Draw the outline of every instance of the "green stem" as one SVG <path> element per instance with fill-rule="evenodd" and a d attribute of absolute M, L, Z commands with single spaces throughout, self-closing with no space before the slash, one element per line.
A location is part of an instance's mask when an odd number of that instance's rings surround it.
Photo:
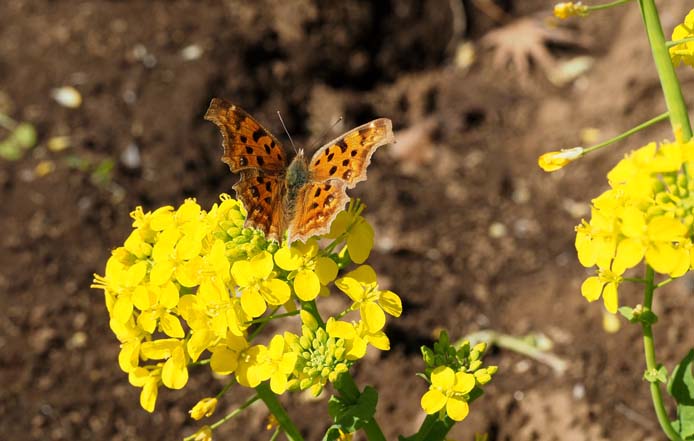
<path fill-rule="evenodd" d="M 663 91 L 673 130 L 677 135 L 678 129 L 682 131 L 683 140 L 688 141 L 692 134 L 687 108 L 675 70 L 674 66 L 671 60 L 656 6 L 654 0 L 638 0 L 646 30 Z"/>
<path fill-rule="evenodd" d="M 254 324 L 265 323 L 275 319 L 287 317 L 292 316 L 299 314 L 299 313 L 298 309 L 297 311 L 290 311 L 290 312 L 273 315 L 268 316 L 255 319 L 247 323 Z"/>
<path fill-rule="evenodd" d="M 220 399 L 235 383 L 235 379 L 233 376 L 232 378 L 222 389 L 216 396 L 217 399 Z"/>
<path fill-rule="evenodd" d="M 249 407 L 256 402 L 261 397 L 257 394 L 250 398 L 243 404 L 238 408 L 228 414 L 208 427 L 212 430 L 214 430 L 229 420 L 233 418 L 239 414 L 244 410 Z M 191 441 L 195 439 L 197 432 L 194 434 L 184 438 L 184 441 Z"/>
<path fill-rule="evenodd" d="M 666 43 L 666 47 L 669 48 L 682 44 L 692 42 L 694 42 L 694 37 L 690 37 L 684 39 L 672 41 L 667 41 Z"/>
<path fill-rule="evenodd" d="M 682 441 L 679 435 L 674 429 L 671 424 L 664 405 L 659 382 L 655 381 L 649 383 L 653 404 L 657 417 L 662 429 L 670 440 Z M 651 324 L 642 321 L 642 330 L 647 371 L 656 370 L 658 369 L 655 356 L 655 347 Z M 647 282 L 644 292 L 644 296 L 643 311 L 649 311 L 652 309 L 653 296 L 655 288 L 654 281 L 654 270 L 647 264 L 645 278 Z"/>
<path fill-rule="evenodd" d="M 587 11 L 591 12 L 599 10 L 606 9 L 624 4 L 625 4 L 630 2 L 634 0 L 617 0 L 612 2 L 598 5 L 592 5 L 587 7 Z"/>
<path fill-rule="evenodd" d="M 303 441 L 303 438 L 289 416 L 286 411 L 280 403 L 276 396 L 270 389 L 267 382 L 262 382 L 255 389 L 258 395 L 262 400 L 270 411 L 278 421 L 280 426 L 285 433 L 286 436 L 289 441 Z"/>
<path fill-rule="evenodd" d="M 655 287 L 656 289 L 664 286 L 678 279 L 676 278 L 669 278 L 662 281 L 655 285 Z"/>
<path fill-rule="evenodd" d="M 644 129 L 662 121 L 666 120 L 669 116 L 669 112 L 665 112 L 628 130 L 610 139 L 603 142 L 590 147 L 585 148 L 583 155 L 599 149 L 606 146 L 622 140 Z"/>

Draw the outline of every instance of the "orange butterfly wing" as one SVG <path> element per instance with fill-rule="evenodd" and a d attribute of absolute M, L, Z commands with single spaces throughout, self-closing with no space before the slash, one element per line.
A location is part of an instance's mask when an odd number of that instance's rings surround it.
<path fill-rule="evenodd" d="M 235 172 L 250 168 L 254 168 L 264 172 L 274 174 L 283 172 L 287 166 L 287 155 L 283 147 L 275 137 L 245 111 L 224 99 L 214 98 L 211 102 L 204 118 L 216 124 L 222 133 L 224 153 L 221 160 L 229 165 L 230 169 Z"/>
<path fill-rule="evenodd" d="M 392 122 L 388 119 L 380 118 L 351 130 L 320 148 L 313 156 L 309 164 L 310 181 L 299 190 L 296 199 L 294 213 L 288 225 L 288 241 L 300 240 L 304 241 L 311 237 L 329 232 L 331 223 L 349 200 L 346 189 L 353 188 L 357 183 L 366 179 L 366 171 L 373 153 L 379 146 L 393 142 Z"/>
<path fill-rule="evenodd" d="M 287 156 L 285 150 L 276 138 L 244 110 L 223 99 L 215 98 L 211 102 L 204 118 L 217 125 L 222 134 L 224 152 L 221 160 L 229 165 L 230 169 L 241 174 L 240 180 L 233 187 L 248 213 L 244 226 L 262 230 L 268 239 L 280 240 L 285 227 L 284 202 L 283 202 L 286 186 L 284 175 L 287 165 Z"/>
<path fill-rule="evenodd" d="M 304 185 L 298 193 L 293 217 L 288 227 L 288 244 L 298 239 L 304 242 L 311 237 L 328 233 L 333 220 L 349 201 L 349 197 L 345 190 L 346 186 L 344 182 L 334 180 L 327 182 L 310 182 Z"/>
<path fill-rule="evenodd" d="M 233 187 L 247 211 L 247 216 L 244 226 L 261 230 L 269 240 L 281 241 L 281 237 L 285 229 L 284 201 L 285 185 L 283 176 L 262 175 L 255 171 L 241 171 L 241 179 Z"/>
<path fill-rule="evenodd" d="M 336 179 L 344 182 L 348 188 L 353 188 L 357 183 L 366 179 L 366 171 L 373 153 L 380 146 L 394 142 L 394 136 L 392 130 L 392 123 L 390 119 L 380 118 L 351 130 L 320 148 L 313 156 L 310 162 L 309 167 L 312 179 L 317 182 L 321 182 Z"/>

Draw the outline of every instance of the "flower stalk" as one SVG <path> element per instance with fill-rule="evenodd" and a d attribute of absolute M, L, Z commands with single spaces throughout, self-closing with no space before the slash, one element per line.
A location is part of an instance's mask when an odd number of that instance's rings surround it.
<path fill-rule="evenodd" d="M 669 113 L 671 124 L 675 137 L 680 136 L 685 143 L 691 138 L 692 132 L 687 109 L 679 82 L 669 52 L 656 5 L 654 0 L 639 0 L 639 5 L 661 84 L 664 96 Z M 682 440 L 671 424 L 664 405 L 659 381 L 651 381 L 649 386 L 655 411 L 661 428 L 670 440 Z M 642 321 L 642 330 L 647 371 L 657 370 L 657 365 L 655 353 L 655 346 L 651 323 Z M 656 287 L 654 281 L 654 270 L 650 265 L 646 265 L 646 283 L 644 291 L 644 310 L 648 311 L 652 310 L 653 294 Z M 685 175 L 688 171 L 685 164 Z"/>

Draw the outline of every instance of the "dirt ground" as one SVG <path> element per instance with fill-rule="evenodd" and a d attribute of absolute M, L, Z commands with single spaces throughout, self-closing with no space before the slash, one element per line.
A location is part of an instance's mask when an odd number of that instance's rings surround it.
<path fill-rule="evenodd" d="M 138 407 L 139 389 L 131 387 L 117 365 L 118 343 L 110 331 L 101 292 L 89 288 L 93 273 L 102 273 L 111 249 L 122 243 L 130 228 L 129 211 L 139 204 L 148 210 L 194 197 L 207 208 L 237 180 L 219 160 L 221 149 L 217 129 L 202 118 L 211 97 L 225 97 L 249 111 L 284 140 L 275 112 L 280 109 L 296 143 L 307 146 L 339 116 L 344 116 L 342 131 L 380 115 L 393 119 L 398 144 L 378 150 L 369 169 L 369 179 L 350 193 L 363 199 L 376 233 L 376 246 L 370 260 L 387 286 L 404 298 L 404 317 L 389 323 L 392 351 L 367 357 L 355 370 L 357 383 L 375 385 L 381 392 L 377 416 L 389 440 L 413 432 L 424 417 L 418 403 L 426 385 L 414 375 L 424 367 L 418 350 L 443 326 L 455 339 L 486 328 L 517 336 L 540 332 L 554 343 L 553 353 L 568 363 L 564 372 L 504 349 L 493 349 L 486 359 L 501 368 L 484 396 L 473 404 L 470 416 L 450 433 L 452 440 L 472 440 L 475 433 L 489 433 L 489 440 L 662 440 L 642 377 L 644 366 L 639 330 L 625 324 L 616 335 L 604 332 L 602 306 L 584 301 L 579 285 L 587 273 L 575 258 L 573 227 L 588 213 L 589 201 L 606 188 L 605 172 L 628 150 L 671 135 L 665 123 L 554 174 L 543 174 L 535 160 L 544 151 L 581 144 L 595 128 L 601 141 L 665 110 L 636 3 L 560 26 L 573 40 L 543 44 L 565 78 L 552 75 L 537 62 L 529 65 L 494 63 L 545 29 L 549 41 L 560 34 L 546 22 L 552 4 L 547 1 L 372 1 L 349 0 L 333 3 L 304 0 L 247 2 L 228 1 L 6 1 L 0 2 L 0 112 L 36 126 L 39 144 L 16 161 L 0 159 L 0 436 L 1 440 L 179 440 L 201 426 L 187 417 L 188 408 L 222 384 L 205 369 L 191 372 L 191 383 L 179 392 L 162 389 L 154 415 Z M 692 279 L 669 285 L 656 300 L 658 357 L 670 369 L 691 346 Z M 299 394 L 284 401 L 307 439 L 318 440 L 329 424 L 324 400 L 312 401 Z M 265 411 L 258 405 L 217 431 L 214 439 L 268 439 Z M 688 1 L 660 2 L 666 35 L 685 14 Z M 51 89 L 72 85 L 84 98 L 79 108 L 65 108 L 51 98 Z M 228 393 L 217 415 L 243 401 L 249 392 Z M 685 95 L 694 98 L 694 76 L 680 68 Z M 501 30 L 506 37 L 496 50 L 482 44 Z M 67 149 L 48 148 L 52 137 L 69 136 Z M 640 293 L 624 290 L 622 303 L 639 303 Z"/>

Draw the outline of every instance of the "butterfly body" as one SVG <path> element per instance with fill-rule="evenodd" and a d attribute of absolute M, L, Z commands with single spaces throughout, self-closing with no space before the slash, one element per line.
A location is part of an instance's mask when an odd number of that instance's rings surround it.
<path fill-rule="evenodd" d="M 218 125 L 222 133 L 224 152 L 221 160 L 228 164 L 231 170 L 241 176 L 234 189 L 248 212 L 246 226 L 262 230 L 268 238 L 280 241 L 285 230 L 288 243 L 327 233 L 331 223 L 349 200 L 345 189 L 353 188 L 357 182 L 366 179 L 366 170 L 371 156 L 377 147 L 394 141 L 391 121 L 384 118 L 377 119 L 354 129 L 323 146 L 308 160 L 301 149 L 290 161 L 288 153 L 274 136 L 243 110 L 225 100 L 214 98 L 204 118 Z"/>

